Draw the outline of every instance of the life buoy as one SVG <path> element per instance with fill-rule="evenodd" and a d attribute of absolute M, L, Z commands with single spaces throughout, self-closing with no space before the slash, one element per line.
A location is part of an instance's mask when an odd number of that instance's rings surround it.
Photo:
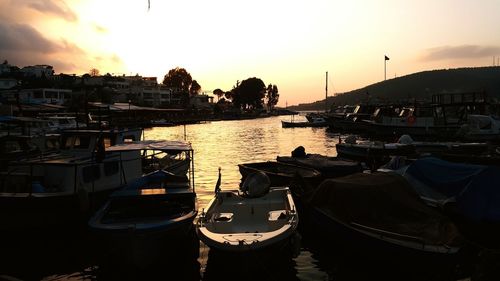
<path fill-rule="evenodd" d="M 414 125 L 416 122 L 416 117 L 412 115 L 411 115 L 407 117 L 407 123 L 410 125 Z"/>

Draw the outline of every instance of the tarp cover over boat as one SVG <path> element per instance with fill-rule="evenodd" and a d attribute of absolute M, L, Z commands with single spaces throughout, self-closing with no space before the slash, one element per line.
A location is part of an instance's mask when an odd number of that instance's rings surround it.
<path fill-rule="evenodd" d="M 420 238 L 427 243 L 448 243 L 454 240 L 458 235 L 458 231 L 455 225 L 446 217 L 425 204 L 402 175 L 392 173 L 359 173 L 339 178 L 325 180 L 317 189 L 310 199 L 311 206 L 319 208 L 345 224 L 355 223 L 369 227 Z"/>
<path fill-rule="evenodd" d="M 493 166 L 475 165 L 449 162 L 433 157 L 425 157 L 417 160 L 411 164 L 409 166 L 404 173 L 405 178 L 409 176 L 423 184 L 424 185 L 413 185 L 419 194 L 429 193 L 424 189 L 428 188 L 436 194 L 455 200 L 458 208 L 462 214 L 470 219 L 478 221 L 483 221 L 500 222 L 500 168 Z"/>

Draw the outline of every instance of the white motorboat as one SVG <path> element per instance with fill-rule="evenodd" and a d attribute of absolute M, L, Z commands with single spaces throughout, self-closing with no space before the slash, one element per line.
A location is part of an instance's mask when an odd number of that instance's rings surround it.
<path fill-rule="evenodd" d="M 258 172 L 248 176 L 240 190 L 222 191 L 216 188 L 216 194 L 200 216 L 197 229 L 200 240 L 213 249 L 228 252 L 241 252 L 245 251 L 283 249 L 289 246 L 293 250 L 297 240 L 298 215 L 289 187 L 270 187 L 270 180 L 264 173 Z"/>

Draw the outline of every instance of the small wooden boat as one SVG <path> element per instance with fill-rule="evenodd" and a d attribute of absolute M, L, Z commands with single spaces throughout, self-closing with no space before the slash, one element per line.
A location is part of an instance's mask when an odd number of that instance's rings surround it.
<path fill-rule="evenodd" d="M 121 260 L 125 263 L 140 268 L 146 268 L 158 261 L 159 257 L 177 248 L 181 252 L 190 253 L 198 257 L 199 247 L 193 222 L 197 214 L 197 208 L 196 195 L 194 187 L 194 169 L 190 160 L 191 166 L 187 173 L 176 174 L 163 170 L 159 170 L 145 175 L 129 183 L 119 190 L 112 193 L 109 199 L 95 214 L 89 221 L 88 225 L 99 241 L 103 243 L 102 247 L 115 259 Z M 189 143 L 177 141 L 144 141 L 140 142 L 133 142 L 113 147 L 110 151 L 127 151 L 156 150 L 171 154 L 182 151 L 189 154 L 189 159 L 193 159 L 193 151 Z"/>
<path fill-rule="evenodd" d="M 213 249 L 228 252 L 240 252 L 260 250 L 281 250 L 284 246 L 293 245 L 292 240 L 296 239 L 296 231 L 298 223 L 298 216 L 292 196 L 287 187 L 270 187 L 270 181 L 264 173 L 258 172 L 249 176 L 242 187 L 242 191 L 235 190 L 221 191 L 216 188 L 216 194 L 200 217 L 198 223 L 197 232 L 200 240 Z"/>
<path fill-rule="evenodd" d="M 318 154 L 308 154 L 303 157 L 283 156 L 277 156 L 277 162 L 283 163 L 316 169 L 320 172 L 323 178 L 333 178 L 348 175 L 354 173 L 361 172 L 363 168 L 360 162 L 350 160 L 336 157 L 330 157 Z"/>
<path fill-rule="evenodd" d="M 89 221 L 89 227 L 103 246 L 113 258 L 123 259 L 124 263 L 139 267 L 144 268 L 154 263 L 155 259 L 170 248 L 179 245 L 183 245 L 188 248 L 180 251 L 187 251 L 191 246 L 195 248 L 190 250 L 197 253 L 198 249 L 191 238 L 190 232 L 194 233 L 193 221 L 197 214 L 195 190 L 190 185 L 187 177 L 178 176 L 165 171 L 160 170 L 144 176 L 112 194 L 109 199 L 95 214 Z"/>
<path fill-rule="evenodd" d="M 260 162 L 240 164 L 238 166 L 240 172 L 242 176 L 242 183 L 250 173 L 254 173 L 260 171 L 265 173 L 270 179 L 272 186 L 288 186 L 293 179 L 298 175 L 307 181 L 316 181 L 320 179 L 321 173 L 313 168 L 294 165 L 280 162 L 272 161 L 265 162 Z"/>

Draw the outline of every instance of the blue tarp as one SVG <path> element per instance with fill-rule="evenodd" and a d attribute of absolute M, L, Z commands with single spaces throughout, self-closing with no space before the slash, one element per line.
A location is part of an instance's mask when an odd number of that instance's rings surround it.
<path fill-rule="evenodd" d="M 464 216 L 476 221 L 489 221 L 500 222 L 500 168 L 495 166 L 476 165 L 448 162 L 437 158 L 428 157 L 426 158 L 421 158 L 409 165 L 405 173 L 411 176 L 435 191 L 455 199 L 458 208 Z"/>

